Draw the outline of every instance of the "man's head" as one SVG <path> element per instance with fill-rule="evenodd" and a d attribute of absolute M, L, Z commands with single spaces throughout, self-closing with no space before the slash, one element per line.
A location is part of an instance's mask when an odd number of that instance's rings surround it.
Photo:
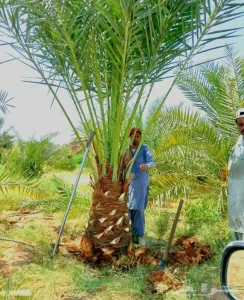
<path fill-rule="evenodd" d="M 133 148 L 134 147 L 138 146 L 139 143 L 141 138 L 141 132 L 140 128 L 136 128 L 134 127 L 132 128 L 131 128 L 129 136 L 130 136 L 131 140 L 133 139 L 132 144 Z"/>
<path fill-rule="evenodd" d="M 236 115 L 236 119 L 235 119 L 239 133 L 244 136 L 244 108 L 241 108 L 237 110 Z"/>

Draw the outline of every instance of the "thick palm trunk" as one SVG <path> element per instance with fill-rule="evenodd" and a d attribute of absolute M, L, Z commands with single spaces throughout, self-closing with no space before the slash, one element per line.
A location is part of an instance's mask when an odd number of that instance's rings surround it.
<path fill-rule="evenodd" d="M 95 261 L 128 252 L 131 244 L 131 230 L 126 199 L 126 196 L 120 199 L 123 192 L 124 186 L 123 181 L 112 182 L 112 170 L 109 168 L 105 176 L 101 176 L 96 184 L 92 184 L 94 190 L 92 200 L 92 204 L 89 218 L 85 232 L 81 242 L 81 249 L 83 257 L 90 260 Z"/>

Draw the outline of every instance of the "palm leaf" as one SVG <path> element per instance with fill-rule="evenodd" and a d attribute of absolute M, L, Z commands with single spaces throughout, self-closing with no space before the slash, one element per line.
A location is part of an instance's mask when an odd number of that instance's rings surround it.
<path fill-rule="evenodd" d="M 163 174 L 154 179 L 153 183 L 150 187 L 150 193 L 151 197 L 156 198 L 159 196 L 168 201 L 174 199 L 184 198 L 188 198 L 191 196 L 199 196 L 210 192 L 214 189 L 211 183 L 204 183 L 198 180 L 196 176 L 192 176 L 181 173 L 176 174 Z"/>
<path fill-rule="evenodd" d="M 0 90 L 0 110 L 5 114 L 9 112 L 9 108 L 14 106 L 9 103 L 13 98 L 8 99 L 8 93 L 6 91 Z"/>
<path fill-rule="evenodd" d="M 71 196 L 72 190 L 62 179 L 54 175 L 52 179 L 51 179 L 54 184 L 55 184 L 57 193 L 63 198 L 69 198 Z"/>
<path fill-rule="evenodd" d="M 4 194 L 12 192 L 18 193 L 20 197 L 25 197 L 27 196 L 33 198 L 40 199 L 41 196 L 45 194 L 45 187 L 41 179 L 24 179 L 20 176 L 15 173 L 17 172 L 14 172 L 8 169 L 8 171 L 4 166 L 0 166 L 0 192 Z"/>
<path fill-rule="evenodd" d="M 178 82 L 180 88 L 188 99 L 192 101 L 194 105 L 202 111 L 213 125 L 218 127 L 219 134 L 226 136 L 226 138 L 233 140 L 237 138 L 237 132 L 235 128 L 235 113 L 238 107 L 242 104 L 243 98 L 244 73 L 243 70 L 243 58 L 237 58 L 233 48 L 227 47 L 225 52 L 227 53 L 225 67 L 215 63 L 209 63 L 190 69 L 183 73 Z"/>
<path fill-rule="evenodd" d="M 229 46 L 227 47 L 226 48 L 226 54 L 225 52 L 226 58 L 226 64 L 227 68 L 231 70 L 233 78 L 235 79 L 234 82 L 236 84 L 235 89 L 232 86 L 232 90 L 233 90 L 238 94 L 232 96 L 238 97 L 237 103 L 238 101 L 239 103 L 244 100 L 244 60 L 243 58 L 238 56 L 238 51 L 233 47 Z M 237 107 L 234 108 L 237 109 Z"/>
<path fill-rule="evenodd" d="M 229 149 L 231 148 L 231 142 L 218 133 L 218 129 L 211 124 L 206 117 L 201 116 L 199 112 L 195 112 L 191 109 L 180 106 L 176 107 L 168 106 L 162 110 L 162 114 L 158 120 L 154 120 L 154 125 L 146 138 L 150 147 L 154 149 L 153 153 L 157 167 L 151 170 L 152 177 L 151 182 L 150 196 L 154 198 L 160 197 L 166 200 L 175 199 L 179 197 L 189 197 L 193 195 L 212 194 L 216 196 L 220 194 L 223 183 L 221 180 L 221 172 L 226 167 Z"/>

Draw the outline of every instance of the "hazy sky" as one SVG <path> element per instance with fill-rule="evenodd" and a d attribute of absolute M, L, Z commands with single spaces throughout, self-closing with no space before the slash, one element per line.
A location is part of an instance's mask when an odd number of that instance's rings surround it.
<path fill-rule="evenodd" d="M 59 132 L 57 137 L 52 141 L 61 144 L 69 142 L 72 134 L 71 128 L 56 102 L 50 109 L 52 97 L 48 93 L 47 87 L 23 82 L 23 80 L 37 76 L 36 73 L 24 65 L 16 61 L 4 64 L 0 64 L 0 90 L 6 90 L 9 94 L 9 98 L 14 97 L 11 103 L 16 107 L 11 109 L 11 113 L 5 116 L 5 128 L 13 126 L 22 138 L 26 140 L 33 135 L 38 138 L 49 133 Z M 152 91 L 151 99 L 155 99 L 166 93 L 172 80 L 168 79 L 163 82 L 157 83 Z M 167 103 L 177 104 L 183 101 L 189 103 L 178 89 L 175 87 L 167 99 Z M 236 42 L 236 49 L 240 50 L 240 54 L 244 56 L 244 31 L 243 29 L 238 32 L 243 36 L 234 39 L 230 42 Z M 63 98 L 66 103 L 70 114 L 77 125 L 79 120 L 67 95 L 63 93 Z M 224 50 L 218 50 L 201 56 L 200 60 L 204 60 L 222 55 Z M 10 51 L 7 47 L 3 46 L 0 49 L 0 62 L 9 59 L 8 53 Z M 244 17 L 236 21 L 232 21 L 232 27 L 243 26 L 244 22 Z"/>

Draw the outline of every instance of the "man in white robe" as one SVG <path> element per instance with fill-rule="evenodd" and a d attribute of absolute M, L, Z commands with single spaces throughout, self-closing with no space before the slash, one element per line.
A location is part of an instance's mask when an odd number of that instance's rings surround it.
<path fill-rule="evenodd" d="M 230 154 L 228 166 L 229 175 L 228 176 L 228 215 L 229 225 L 233 232 L 234 240 L 244 240 L 244 108 L 242 108 L 237 111 L 236 116 L 236 120 L 237 128 L 240 134 L 236 144 L 235 145 Z"/>

